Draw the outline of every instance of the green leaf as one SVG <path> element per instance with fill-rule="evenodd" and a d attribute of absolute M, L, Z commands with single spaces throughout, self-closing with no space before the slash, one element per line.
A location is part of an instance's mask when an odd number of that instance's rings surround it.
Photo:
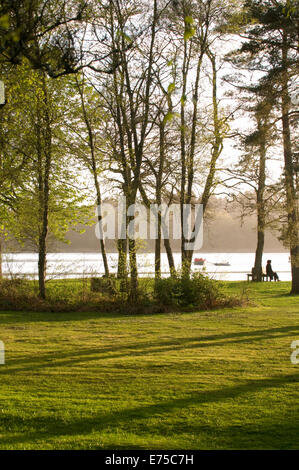
<path fill-rule="evenodd" d="M 9 19 L 9 15 L 7 14 L 0 16 L 0 27 L 4 29 L 8 29 L 10 25 Z"/>
<path fill-rule="evenodd" d="M 182 96 L 180 101 L 183 106 L 184 106 L 187 100 L 187 96 L 185 95 Z"/>
<path fill-rule="evenodd" d="M 120 30 L 118 30 L 116 34 L 117 37 L 123 37 L 128 43 L 132 43 L 133 41 L 133 39 L 128 35 Z"/>
<path fill-rule="evenodd" d="M 185 24 L 189 24 L 190 25 L 194 23 L 194 21 L 193 17 L 189 16 L 187 16 L 184 18 Z"/>
<path fill-rule="evenodd" d="M 175 89 L 175 83 L 170 83 L 168 87 L 168 94 L 171 94 Z"/>
<path fill-rule="evenodd" d="M 165 116 L 163 122 L 165 125 L 168 121 L 169 122 L 173 119 L 174 115 L 174 113 L 172 112 L 168 112 Z"/>
<path fill-rule="evenodd" d="M 191 27 L 191 28 L 189 27 L 187 28 L 186 29 L 184 35 L 184 40 L 186 41 L 192 38 L 194 35 L 196 31 L 195 28 Z"/>
<path fill-rule="evenodd" d="M 179 117 L 180 116 L 179 113 L 175 112 L 168 112 L 165 116 L 163 122 L 165 125 L 168 122 L 172 121 L 175 117 Z"/>

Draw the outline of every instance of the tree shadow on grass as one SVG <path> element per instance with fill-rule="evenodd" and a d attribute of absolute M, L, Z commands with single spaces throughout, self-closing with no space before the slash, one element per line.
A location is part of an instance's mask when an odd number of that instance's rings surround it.
<path fill-rule="evenodd" d="M 55 351 L 33 357 L 28 357 L 20 359 L 9 359 L 9 351 L 7 351 L 7 361 L 5 367 L 0 369 L 0 374 L 7 375 L 19 372 L 34 372 L 39 369 L 57 368 L 93 361 L 116 359 L 133 356 L 144 356 L 148 355 L 189 349 L 190 350 L 221 346 L 221 347 L 231 344 L 243 344 L 272 339 L 288 337 L 292 334 L 293 335 L 299 334 L 299 326 L 290 326 L 288 327 L 272 328 L 264 330 L 257 330 L 224 334 L 186 337 L 176 338 L 165 341 L 155 341 L 140 342 L 118 346 L 116 345 L 100 348 L 81 349 L 74 351 L 59 352 Z M 26 367 L 13 367 L 24 364 Z"/>
<path fill-rule="evenodd" d="M 0 320 L 4 318 L 6 324 L 28 323 L 49 322 L 70 322 L 90 320 L 113 319 L 115 318 L 125 320 L 128 318 L 133 318 L 131 319 L 147 316 L 145 317 L 157 316 L 158 314 L 141 313 L 136 315 L 115 312 L 103 312 L 99 311 L 83 312 L 78 311 L 72 312 L 41 312 L 19 311 L 4 311 L 0 310 Z"/>
<path fill-rule="evenodd" d="M 117 432 L 121 429 L 126 432 L 131 429 L 134 434 L 143 433 L 150 434 L 157 431 L 157 423 L 152 430 L 152 423 L 148 422 L 151 418 L 155 418 L 164 420 L 164 426 L 170 427 L 175 425 L 175 420 L 179 416 L 180 410 L 184 410 L 190 406 L 200 406 L 204 404 L 217 403 L 230 399 L 235 399 L 244 394 L 248 396 L 253 393 L 273 388 L 280 388 L 291 383 L 299 383 L 299 374 L 290 374 L 292 375 L 276 376 L 265 379 L 251 380 L 241 384 L 214 390 L 215 389 L 190 394 L 189 396 L 160 402 L 159 403 L 111 412 L 100 413 L 95 416 L 87 416 L 74 419 L 68 422 L 61 418 L 53 416 L 22 418 L 13 414 L 3 413 L 0 420 L 1 426 L 14 432 L 15 428 L 18 435 L 2 438 L 1 447 L 29 442 L 49 440 L 57 438 L 73 436 L 86 436 L 95 432 L 100 432 L 110 433 Z M 190 427 L 190 422 L 178 430 L 176 426 L 175 433 L 193 434 L 196 423 Z M 197 432 L 206 430 L 202 426 L 197 428 Z M 165 422 L 171 414 L 171 421 Z M 246 432 L 241 427 L 240 433 Z M 35 431 L 27 431 L 31 427 Z"/>
<path fill-rule="evenodd" d="M 216 427 L 212 425 L 206 427 L 199 425 L 191 425 L 190 429 L 190 433 L 199 436 L 205 433 L 205 442 L 213 443 L 215 449 L 237 450 L 271 450 L 269 449 L 285 450 L 289 449 L 298 450 L 298 416 L 286 415 L 281 413 L 275 417 L 260 419 L 256 422 L 246 422 L 246 424 L 232 424 L 232 425 Z"/>
<path fill-rule="evenodd" d="M 293 294 L 289 291 L 285 293 L 276 293 L 270 296 L 273 298 L 290 299 L 294 299 L 294 300 L 298 299 L 299 294 Z"/>

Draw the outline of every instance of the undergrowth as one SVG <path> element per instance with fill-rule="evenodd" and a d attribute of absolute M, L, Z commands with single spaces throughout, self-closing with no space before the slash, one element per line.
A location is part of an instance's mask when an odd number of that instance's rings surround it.
<path fill-rule="evenodd" d="M 121 292 L 120 283 L 116 278 L 109 279 L 105 278 L 52 280 L 47 282 L 46 299 L 41 299 L 38 294 L 38 281 L 15 279 L 4 279 L 0 281 L 0 310 L 52 312 L 84 311 L 117 312 L 129 314 L 142 313 L 162 313 L 170 311 L 188 311 L 211 310 L 226 307 L 231 307 L 243 305 L 249 302 L 248 294 L 244 291 L 237 295 L 228 294 L 222 287 L 222 282 L 210 279 L 202 274 L 196 273 L 189 280 L 181 276 L 159 279 L 140 279 L 136 298 L 132 301 L 127 292 Z"/>

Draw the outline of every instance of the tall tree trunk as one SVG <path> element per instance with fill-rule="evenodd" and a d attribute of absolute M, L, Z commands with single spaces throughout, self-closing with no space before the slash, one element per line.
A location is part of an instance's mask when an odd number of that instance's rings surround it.
<path fill-rule="evenodd" d="M 258 223 L 259 227 L 257 233 L 257 246 L 255 254 L 255 261 L 254 266 L 255 280 L 259 282 L 262 281 L 262 276 L 263 272 L 262 265 L 262 261 L 264 246 L 264 240 L 265 238 L 264 229 L 261 227 L 259 217 L 258 218 Z"/>
<path fill-rule="evenodd" d="M 165 156 L 165 124 L 164 120 L 160 123 L 159 130 L 159 166 L 158 171 L 156 174 L 156 204 L 161 208 L 162 198 L 162 181 L 164 168 Z M 157 224 L 157 237 L 155 240 L 155 279 L 157 280 L 161 278 L 161 249 L 162 229 L 161 231 L 162 217 L 161 212 L 159 209 L 156 220 Z"/>
<path fill-rule="evenodd" d="M 128 277 L 127 268 L 127 240 L 125 239 L 119 239 L 117 243 L 118 251 L 118 265 L 117 278 L 120 279 L 120 285 L 122 293 L 127 291 L 127 275 Z"/>
<path fill-rule="evenodd" d="M 1 280 L 3 276 L 3 272 L 2 267 L 3 261 L 2 252 L 3 254 L 2 249 L 2 240 L 0 236 L 0 280 Z"/>
<path fill-rule="evenodd" d="M 259 160 L 259 174 L 257 194 L 257 246 L 255 256 L 255 261 L 254 268 L 256 280 L 261 283 L 262 277 L 263 272 L 262 267 L 262 259 L 264 247 L 265 233 L 265 203 L 264 199 L 266 176 L 266 144 L 265 123 L 263 128 L 260 122 L 258 124 L 260 137 L 259 150 L 260 157 Z"/>
<path fill-rule="evenodd" d="M 170 275 L 174 277 L 176 276 L 176 270 L 173 255 L 170 241 L 167 237 L 167 239 L 164 239 L 164 245 L 166 252 L 168 260 L 169 265 Z"/>
<path fill-rule="evenodd" d="M 158 226 L 157 228 L 158 230 L 157 237 L 155 240 L 155 279 L 157 280 L 161 278 L 161 222 L 158 222 Z M 161 214 L 159 212 L 158 217 L 158 219 L 161 218 Z"/>
<path fill-rule="evenodd" d="M 42 111 L 44 116 L 43 120 L 38 123 L 43 125 L 43 127 L 40 131 L 44 136 L 44 148 L 41 146 L 41 151 L 44 155 L 45 163 L 41 165 L 40 169 L 41 175 L 40 174 L 41 184 L 40 202 L 41 224 L 41 229 L 39 237 L 38 254 L 38 264 L 39 286 L 39 294 L 40 298 L 45 299 L 46 295 L 45 280 L 46 282 L 46 265 L 47 247 L 48 225 L 49 206 L 50 186 L 50 175 L 52 159 L 52 135 L 49 111 L 49 106 L 48 93 L 45 75 L 42 71 L 43 95 L 43 100 Z"/>
<path fill-rule="evenodd" d="M 184 55 L 182 69 L 182 94 L 180 114 L 180 143 L 181 165 L 181 176 L 180 199 L 181 232 L 181 257 L 182 271 L 184 275 L 189 276 L 188 264 L 187 257 L 187 253 L 185 249 L 184 221 L 184 207 L 186 200 L 186 176 L 188 165 L 186 149 L 186 128 L 185 105 L 184 101 L 185 101 L 187 86 L 187 79 L 189 63 L 188 50 L 187 41 L 184 40 Z"/>
<path fill-rule="evenodd" d="M 205 48 L 204 50 L 203 46 L 200 54 L 197 65 L 196 76 L 193 91 L 193 110 L 191 131 L 190 148 L 187 167 L 187 185 L 186 204 L 190 205 L 192 201 L 192 197 L 194 177 L 194 162 L 196 146 L 196 132 L 198 124 L 198 110 L 199 88 L 199 83 L 202 64 L 203 57 Z M 185 259 L 183 267 L 188 278 L 190 276 L 193 253 L 193 250 L 186 250 L 184 254 Z M 184 242 L 187 241 L 184 236 Z"/>
<path fill-rule="evenodd" d="M 130 273 L 130 292 L 129 297 L 132 302 L 136 302 L 138 295 L 138 273 L 137 262 L 136 243 L 134 239 L 129 239 L 129 251 Z"/>
<path fill-rule="evenodd" d="M 299 294 L 299 236 L 298 232 L 299 228 L 298 213 L 298 200 L 296 196 L 295 185 L 295 173 L 292 150 L 291 139 L 289 114 L 290 108 L 290 99 L 288 87 L 288 34 L 284 29 L 283 33 L 282 54 L 282 120 L 283 136 L 284 158 L 284 177 L 286 197 L 288 222 L 288 235 L 290 247 L 290 251 L 292 278 L 292 283 L 291 294 Z"/>
<path fill-rule="evenodd" d="M 48 212 L 47 207 L 44 207 L 44 212 L 43 210 L 44 215 L 42 223 L 42 231 L 39 240 L 38 264 L 39 288 L 39 297 L 45 300 L 46 296 L 45 282 L 46 278 L 46 257 L 47 251 L 46 242 L 48 231 Z"/>
<path fill-rule="evenodd" d="M 42 215 L 41 228 L 41 232 L 39 237 L 38 254 L 38 265 L 39 287 L 39 294 L 40 298 L 45 299 L 46 297 L 45 281 L 46 279 L 46 264 L 47 246 L 48 224 L 49 200 L 49 175 L 51 160 L 51 156 L 48 154 L 46 162 L 45 174 L 44 179 L 44 189 L 42 201 L 42 206 L 41 211 Z"/>
<path fill-rule="evenodd" d="M 101 223 L 102 219 L 102 215 L 101 210 L 98 209 L 101 208 L 102 201 L 101 198 L 101 193 L 96 170 L 95 168 L 94 174 L 95 188 L 96 186 L 97 201 L 98 211 L 97 209 L 98 216 L 98 220 L 99 224 Z M 106 278 L 107 277 L 109 277 L 109 267 L 106 252 L 105 243 L 103 237 L 100 240 L 100 246 L 102 257 L 104 268 Z"/>
<path fill-rule="evenodd" d="M 132 230 L 128 233 L 129 237 L 128 245 L 129 247 L 129 254 L 130 276 L 130 287 L 129 298 L 131 302 L 136 302 L 138 295 L 138 274 L 137 259 L 137 255 L 136 242 L 134 238 L 135 230 L 134 226 L 135 224 L 135 217 L 136 216 L 132 215 L 127 216 L 128 220 L 128 225 L 129 223 Z M 134 205 L 136 201 L 136 193 L 135 189 L 131 189 L 129 193 L 129 197 L 127 199 L 128 203 L 128 207 Z"/>

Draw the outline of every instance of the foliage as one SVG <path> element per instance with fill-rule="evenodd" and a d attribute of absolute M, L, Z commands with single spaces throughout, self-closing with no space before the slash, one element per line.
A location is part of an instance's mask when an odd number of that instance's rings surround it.
<path fill-rule="evenodd" d="M 82 20 L 86 18 L 88 2 L 77 0 L 1 0 L 0 11 L 0 63 L 20 64 L 25 57 L 35 69 L 46 70 L 49 75 L 56 77 L 74 72 L 78 66 L 82 57 L 75 45 L 78 40 L 78 34 L 82 27 Z"/>
<path fill-rule="evenodd" d="M 217 309 L 224 306 L 236 306 L 249 303 L 247 298 L 240 294 L 238 298 L 223 293 L 222 285 L 200 274 L 196 274 L 190 279 L 184 279 L 183 277 L 169 278 L 157 280 L 149 279 L 141 279 L 138 288 L 136 300 L 132 301 L 128 292 L 121 292 L 121 282 L 113 277 L 91 278 L 85 278 L 73 280 L 49 280 L 46 284 L 47 300 L 42 300 L 38 297 L 37 282 L 18 278 L 9 280 L 3 279 L 0 283 L 0 310 L 8 309 L 19 311 L 33 310 L 38 311 L 85 311 L 90 310 L 99 312 L 112 311 L 135 314 L 162 312 L 183 309 L 194 311 L 198 310 Z"/>
<path fill-rule="evenodd" d="M 258 166 L 254 155 L 266 145 L 286 162 L 283 177 L 285 214 L 288 224 L 284 236 L 291 248 L 292 275 L 299 280 L 298 216 L 296 190 L 298 186 L 296 154 L 294 145 L 297 113 L 291 92 L 295 87 L 298 67 L 297 50 L 298 43 L 297 14 L 294 1 L 224 0 L 176 0 L 172 2 L 120 0 L 108 2 L 51 0 L 4 0 L 0 7 L 0 78 L 5 81 L 7 102 L 0 111 L 0 222 L 1 238 L 11 232 L 21 243 L 30 241 L 32 247 L 39 250 L 39 277 L 45 281 L 46 269 L 46 253 L 52 239 L 66 241 L 65 235 L 80 223 L 91 222 L 90 206 L 95 198 L 98 206 L 107 195 L 111 201 L 120 195 L 126 197 L 128 206 L 143 201 L 149 210 L 150 204 L 179 204 L 181 215 L 185 204 L 202 204 L 204 214 L 212 196 L 224 183 L 226 163 L 231 156 L 225 141 L 236 137 L 233 128 L 244 110 L 234 120 L 233 113 L 236 103 L 235 93 L 231 93 L 229 107 L 225 104 L 221 82 L 225 67 L 226 52 L 231 50 L 230 34 L 236 34 L 239 49 L 231 53 L 229 67 L 241 89 L 262 99 L 265 117 L 257 121 L 259 129 L 248 133 L 244 142 L 247 149 L 246 159 L 232 169 L 232 193 L 236 195 L 235 174 L 241 172 L 242 187 L 247 183 L 254 195 Z M 118 269 L 123 281 L 123 299 L 128 289 L 132 299 L 143 298 L 142 289 L 138 291 L 137 240 L 130 240 L 127 245 L 117 243 L 121 260 L 129 253 L 129 269 Z M 195 305 L 210 302 L 208 294 L 196 285 L 200 281 L 194 279 L 169 288 L 177 305 Z M 181 216 L 180 225 L 182 264 L 188 275 L 191 271 L 193 251 L 185 248 L 187 241 Z M 161 277 L 162 222 L 159 214 L 155 255 L 155 277 Z M 175 274 L 171 242 L 167 238 L 164 242 L 171 273 Z M 100 244 L 106 276 L 110 273 L 103 239 Z M 246 69 L 248 84 L 241 83 L 234 67 Z M 249 205 L 257 213 L 260 202 L 249 197 Z M 122 228 L 127 229 L 133 218 L 133 213 L 125 218 Z M 274 120 L 279 144 L 271 138 Z M 260 171 L 260 182 L 267 171 Z M 223 149 L 227 160 L 222 164 Z M 261 212 L 269 212 L 266 205 Z"/>
<path fill-rule="evenodd" d="M 221 296 L 218 283 L 200 273 L 193 273 L 191 278 L 186 278 L 182 275 L 177 276 L 164 279 L 157 279 L 155 285 L 155 293 L 157 298 L 162 304 L 169 305 L 175 305 L 181 307 L 187 307 L 203 309 L 212 308 L 218 304 L 222 297 Z"/>
<path fill-rule="evenodd" d="M 71 228 L 76 229 L 78 221 L 82 222 L 89 222 L 91 211 L 86 205 L 86 192 L 80 191 L 80 172 L 78 167 L 73 165 L 72 156 L 65 146 L 65 139 L 64 118 L 71 97 L 67 79 L 50 80 L 42 76 L 41 72 L 31 70 L 26 62 L 16 68 L 13 74 L 6 74 L 7 103 L 2 112 L 2 132 L 6 137 L 5 145 L 0 151 L 6 166 L 10 166 L 10 172 L 2 166 L 2 188 L 0 185 L 0 204 L 6 212 L 5 223 L 5 232 L 11 234 L 21 243 L 28 241 L 35 250 L 38 246 L 42 222 L 41 213 L 43 201 L 45 165 L 46 152 L 51 151 L 52 159 L 50 170 L 49 217 L 49 228 L 52 239 L 66 241 L 65 235 Z M 46 112 L 49 113 L 51 132 L 51 149 L 49 149 L 45 132 L 46 121 Z M 42 80 L 46 80 L 47 92 L 46 97 Z"/>
<path fill-rule="evenodd" d="M 91 278 L 90 284 L 90 288 L 92 292 L 101 292 L 107 294 L 115 294 L 116 292 L 116 282 L 114 278 L 110 276 L 111 277 L 107 277 L 103 276 L 102 278 Z"/>

